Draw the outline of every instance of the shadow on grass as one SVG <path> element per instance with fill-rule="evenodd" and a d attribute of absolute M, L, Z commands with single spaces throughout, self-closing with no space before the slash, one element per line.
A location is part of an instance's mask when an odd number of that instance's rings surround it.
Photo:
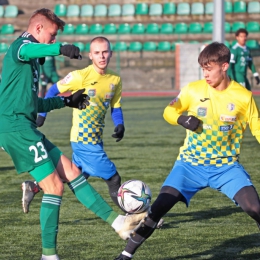
<path fill-rule="evenodd" d="M 212 208 L 209 208 L 208 210 L 192 212 L 184 213 L 168 213 L 164 216 L 169 217 L 178 218 L 176 221 L 174 220 L 170 222 L 168 220 L 162 227 L 162 229 L 171 228 L 173 224 L 174 225 L 181 223 L 196 221 L 201 220 L 209 220 L 213 218 L 224 217 L 235 213 L 239 213 L 243 210 L 239 207 L 235 207 L 230 206 L 226 207 L 222 207 L 221 209 Z M 180 217 L 190 217 L 193 219 L 180 220 Z"/>
<path fill-rule="evenodd" d="M 10 166 L 6 167 L 0 167 L 0 171 L 14 170 L 16 168 L 13 166 Z"/>
<path fill-rule="evenodd" d="M 235 238 L 233 239 L 227 240 L 220 245 L 200 253 L 192 254 L 179 257 L 171 258 L 163 258 L 159 260 L 188 259 L 196 259 L 225 260 L 235 260 L 260 259 L 260 254 L 258 253 L 246 254 L 241 254 L 243 251 L 259 247 L 260 243 L 259 244 L 260 233 L 255 233 L 257 234 L 252 234 Z"/>

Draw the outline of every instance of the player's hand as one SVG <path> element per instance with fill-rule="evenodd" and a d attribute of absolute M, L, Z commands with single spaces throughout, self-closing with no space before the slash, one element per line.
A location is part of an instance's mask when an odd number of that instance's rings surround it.
<path fill-rule="evenodd" d="M 68 106 L 74 108 L 78 108 L 79 110 L 86 109 L 86 108 L 89 104 L 89 96 L 87 94 L 83 94 L 83 93 L 85 90 L 86 89 L 83 89 L 79 90 L 73 94 L 67 97 L 63 97 L 64 102 L 65 106 Z"/>
<path fill-rule="evenodd" d="M 80 59 L 81 61 L 82 57 L 80 54 L 80 50 L 77 46 L 70 44 L 65 44 L 60 47 L 60 54 L 61 54 L 70 58 L 71 59 Z"/>
<path fill-rule="evenodd" d="M 116 140 L 116 142 L 119 142 L 124 136 L 125 128 L 123 124 L 119 124 L 115 127 L 114 132 L 116 133 L 112 134 L 113 139 L 114 138 L 118 138 Z"/>
<path fill-rule="evenodd" d="M 259 76 L 256 76 L 255 78 L 257 86 L 260 82 Z"/>
<path fill-rule="evenodd" d="M 43 126 L 43 125 L 45 121 L 46 117 L 44 117 L 40 115 L 38 115 L 36 122 L 37 127 L 39 127 Z"/>
<path fill-rule="evenodd" d="M 199 128 L 200 121 L 197 117 L 193 116 L 186 116 L 182 115 L 178 118 L 177 122 L 178 124 L 183 126 L 185 128 L 189 130 L 194 131 Z"/>

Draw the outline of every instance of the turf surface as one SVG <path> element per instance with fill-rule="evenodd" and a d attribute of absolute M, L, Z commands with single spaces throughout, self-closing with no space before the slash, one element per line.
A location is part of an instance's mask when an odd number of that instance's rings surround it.
<path fill-rule="evenodd" d="M 164 218 L 165 224 L 161 230 L 157 230 L 138 250 L 134 259 L 141 260 L 203 259 L 211 259 L 216 260 L 230 259 L 235 260 L 260 259 L 260 234 L 254 221 L 244 213 L 222 194 L 210 189 L 205 189 L 197 194 L 191 201 L 189 209 L 182 203 L 177 204 Z M 123 106 L 126 130 L 124 139 L 118 143 L 111 137 L 114 127 L 111 121 L 110 114 L 107 115 L 104 137 L 105 149 L 108 155 L 115 163 L 123 181 L 131 179 L 141 179 L 149 185 L 153 194 L 153 199 L 157 196 L 162 183 L 172 167 L 184 138 L 185 130 L 179 126 L 172 126 L 163 120 L 162 115 L 164 108 L 170 101 L 172 97 L 124 97 Z M 12 162 L 5 152 L 0 151 L 0 204 L 1 208 L 0 221 L 1 230 L 0 235 L 0 259 L 11 260 L 29 260 L 40 259 L 41 251 L 41 244 L 39 220 L 39 210 L 41 199 L 41 194 L 37 195 L 32 203 L 29 214 L 23 214 L 21 207 L 21 194 L 20 186 L 21 182 L 27 179 L 31 179 L 28 173 L 17 175 Z M 58 252 L 61 260 L 112 260 L 123 250 L 125 242 L 120 239 L 109 225 L 103 222 L 78 202 L 66 185 L 62 203 L 58 240 Z M 40 130 L 69 157 L 71 157 L 69 134 L 71 122 L 71 111 L 69 107 L 49 113 L 47 121 Z M 260 176 L 259 145 L 250 132 L 246 131 L 241 153 L 241 162 L 249 173 L 258 191 L 260 192 Z M 90 182 L 115 210 L 120 211 L 113 204 L 108 194 L 106 184 L 100 179 L 91 178 Z M 260 98 L 256 97 L 258 104 L 260 103 Z"/>

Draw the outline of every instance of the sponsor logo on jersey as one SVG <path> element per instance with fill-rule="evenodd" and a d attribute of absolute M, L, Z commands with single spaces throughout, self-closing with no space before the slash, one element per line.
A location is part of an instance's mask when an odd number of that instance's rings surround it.
<path fill-rule="evenodd" d="M 109 101 L 105 101 L 104 103 L 103 101 L 103 105 L 107 108 L 109 107 L 110 102 Z"/>
<path fill-rule="evenodd" d="M 225 132 L 233 129 L 234 127 L 234 125 L 223 125 L 225 126 L 220 126 L 219 129 L 220 131 Z"/>
<path fill-rule="evenodd" d="M 199 107 L 197 111 L 197 115 L 203 117 L 205 117 L 207 114 L 207 108 L 203 107 Z"/>
<path fill-rule="evenodd" d="M 220 121 L 227 122 L 235 122 L 236 120 L 236 116 L 224 115 L 220 115 Z"/>
<path fill-rule="evenodd" d="M 176 98 L 171 101 L 170 104 L 171 105 L 172 105 L 178 101 L 179 100 L 177 96 Z"/>
<path fill-rule="evenodd" d="M 212 126 L 211 125 L 203 124 L 202 128 L 203 126 L 203 129 L 207 130 L 211 130 L 212 128 Z"/>
<path fill-rule="evenodd" d="M 204 102 L 211 99 L 209 98 L 204 98 L 199 100 L 202 102 Z"/>
<path fill-rule="evenodd" d="M 113 98 L 114 94 L 113 92 L 110 92 L 105 94 L 105 99 L 109 99 L 109 100 Z"/>
<path fill-rule="evenodd" d="M 230 102 L 227 106 L 227 108 L 229 111 L 233 111 L 235 108 L 235 104 L 231 103 Z"/>
<path fill-rule="evenodd" d="M 110 86 L 109 86 L 111 91 L 114 91 L 115 89 L 115 85 L 111 83 Z"/>
<path fill-rule="evenodd" d="M 96 80 L 95 82 L 89 84 L 93 85 L 97 84 Z"/>
<path fill-rule="evenodd" d="M 64 77 L 60 82 L 60 84 L 64 85 L 62 84 L 68 84 L 72 79 L 72 74 L 70 73 Z"/>
<path fill-rule="evenodd" d="M 89 89 L 88 92 L 88 96 L 90 97 L 94 97 L 96 94 L 96 89 Z"/>

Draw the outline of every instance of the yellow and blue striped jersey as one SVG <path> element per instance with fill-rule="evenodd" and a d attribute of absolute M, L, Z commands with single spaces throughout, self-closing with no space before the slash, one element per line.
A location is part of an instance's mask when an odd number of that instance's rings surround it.
<path fill-rule="evenodd" d="M 90 105 L 84 110 L 73 109 L 73 119 L 70 137 L 70 141 L 74 142 L 88 144 L 94 144 L 102 142 L 103 129 L 105 125 L 105 115 L 110 105 L 113 108 L 121 108 L 121 97 L 122 89 L 121 78 L 111 70 L 107 69 L 106 74 L 102 75 L 97 72 L 92 65 L 91 65 L 81 70 L 77 70 L 70 73 L 64 78 L 57 83 L 57 87 L 61 94 L 69 91 L 73 93 L 78 90 L 84 88 L 86 93 L 90 98 Z"/>
<path fill-rule="evenodd" d="M 253 98 L 252 93 L 236 82 L 232 80 L 228 87 L 222 91 L 218 91 L 207 84 L 205 80 L 200 80 L 191 83 L 184 87 L 176 98 L 165 108 L 164 115 L 165 120 L 171 124 L 177 125 L 177 119 L 183 112 L 187 111 L 188 115 L 192 115 L 200 119 L 201 123 L 199 127 L 195 132 L 187 130 L 184 144 L 181 148 L 177 159 L 181 159 L 194 165 L 213 165 L 220 166 L 224 164 L 230 164 L 237 160 L 240 153 L 240 147 L 244 132 L 248 123 L 252 133 L 260 143 L 260 126 L 259 111 Z"/>

